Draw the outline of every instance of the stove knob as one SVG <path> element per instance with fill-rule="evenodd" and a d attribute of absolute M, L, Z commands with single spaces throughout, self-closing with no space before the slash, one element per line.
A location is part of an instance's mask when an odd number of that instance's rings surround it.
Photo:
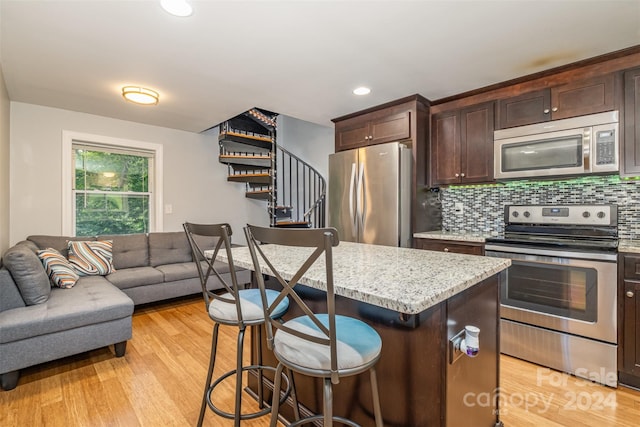
<path fill-rule="evenodd" d="M 605 215 L 606 215 L 604 211 L 600 211 L 597 213 L 597 217 L 601 219 L 605 217 Z"/>
<path fill-rule="evenodd" d="M 519 214 L 517 211 L 513 211 L 515 212 L 512 212 L 512 216 L 516 218 L 520 215 Z"/>
<path fill-rule="evenodd" d="M 582 214 L 583 217 L 585 218 L 589 218 L 591 216 L 590 212 L 586 211 L 585 210 Z"/>
<path fill-rule="evenodd" d="M 525 211 L 523 215 L 527 218 L 529 218 L 531 216 L 530 212 L 526 211 Z"/>

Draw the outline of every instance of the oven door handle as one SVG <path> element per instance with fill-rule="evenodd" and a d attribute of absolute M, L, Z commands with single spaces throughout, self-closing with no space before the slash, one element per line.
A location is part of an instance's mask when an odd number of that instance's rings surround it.
<path fill-rule="evenodd" d="M 565 250 L 550 250 L 535 248 L 526 248 L 513 246 L 495 245 L 488 243 L 485 246 L 485 255 L 490 256 L 489 252 L 498 252 L 517 256 L 536 255 L 557 258 L 571 258 L 617 262 L 617 253 L 589 252 L 577 252 Z M 500 257 L 502 254 L 496 254 L 494 255 Z"/>

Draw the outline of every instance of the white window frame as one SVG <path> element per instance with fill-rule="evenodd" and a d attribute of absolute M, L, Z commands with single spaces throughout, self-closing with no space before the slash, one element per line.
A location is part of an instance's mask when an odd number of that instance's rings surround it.
<path fill-rule="evenodd" d="M 73 182 L 75 174 L 73 160 L 73 144 L 93 145 L 97 148 L 112 149 L 124 149 L 142 151 L 152 154 L 154 165 L 149 189 L 151 200 L 149 208 L 149 232 L 163 231 L 163 148 L 161 144 L 89 134 L 63 130 L 62 136 L 62 235 L 75 236 L 75 203 L 73 195 Z"/>

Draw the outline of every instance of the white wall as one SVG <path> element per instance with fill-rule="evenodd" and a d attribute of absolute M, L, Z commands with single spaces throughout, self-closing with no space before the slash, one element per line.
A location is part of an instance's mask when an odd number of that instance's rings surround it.
<path fill-rule="evenodd" d="M 60 235 L 62 230 L 61 203 L 62 130 L 156 143 L 164 146 L 164 205 L 172 204 L 173 214 L 164 214 L 164 231 L 181 231 L 183 221 L 202 222 L 229 222 L 234 230 L 234 242 L 244 244 L 242 228 L 246 223 L 268 226 L 267 203 L 244 198 L 244 185 L 226 182 L 226 166 L 218 162 L 217 131 L 200 134 L 153 126 L 53 108 L 11 101 L 10 130 L 10 226 L 9 244 L 13 244 L 32 234 Z M 0 165 L 4 165 L 4 160 L 0 155 Z M 3 148 L 7 141 L 0 139 Z M 5 217 L 0 207 L 0 218 Z M 6 185 L 0 179 L 0 186 Z"/>
<path fill-rule="evenodd" d="M 277 134 L 278 144 L 287 149 L 311 165 L 328 181 L 328 156 L 335 152 L 334 132 L 334 128 L 320 125 L 305 121 L 300 120 L 284 115 L 280 115 L 277 120 L 278 126 Z"/>
<path fill-rule="evenodd" d="M 1 67 L 0 68 L 0 256 L 9 247 L 10 239 L 9 233 L 10 227 L 10 124 L 10 103 L 7 92 Z"/>
<path fill-rule="evenodd" d="M 277 121 L 278 124 L 277 135 L 278 144 L 314 167 L 322 176 L 325 179 L 328 192 L 328 155 L 335 152 L 334 133 L 334 128 L 320 125 L 300 120 L 284 115 L 279 115 Z M 284 193 L 290 193 L 288 186 L 288 180 L 284 182 L 280 182 L 281 188 L 284 192 L 279 192 L 279 202 L 286 204 L 280 197 Z M 300 209 L 298 213 L 301 217 L 304 210 L 304 206 L 293 206 L 294 209 Z M 303 189 L 299 187 L 299 197 L 303 197 Z M 328 214 L 326 210 L 327 204 L 325 202 L 325 219 Z"/>

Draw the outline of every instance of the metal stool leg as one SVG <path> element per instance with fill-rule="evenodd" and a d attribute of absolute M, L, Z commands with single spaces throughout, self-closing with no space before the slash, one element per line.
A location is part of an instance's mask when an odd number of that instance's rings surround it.
<path fill-rule="evenodd" d="M 207 405 L 207 396 L 209 388 L 210 387 L 213 374 L 216 356 L 217 343 L 218 335 L 219 324 L 215 323 L 213 330 L 212 342 L 211 346 L 210 359 L 209 367 L 203 395 L 202 403 L 198 421 L 197 426 L 201 427 L 203 422 L 204 417 Z"/>
<path fill-rule="evenodd" d="M 331 378 L 324 378 L 324 388 L 323 392 L 324 394 L 323 398 L 324 414 L 324 418 L 323 427 L 333 427 L 333 422 L 332 387 Z"/>
<path fill-rule="evenodd" d="M 240 427 L 240 422 L 242 410 L 241 411 L 242 395 L 243 357 L 244 329 L 239 329 L 237 341 L 237 350 L 236 354 L 237 358 L 236 377 L 236 387 L 235 406 L 235 410 L 234 427 Z"/>
<path fill-rule="evenodd" d="M 288 369 L 290 385 L 291 385 L 291 393 L 293 401 L 294 407 L 293 406 L 295 420 L 297 421 L 300 420 L 300 416 L 299 403 L 297 397 L 297 393 L 295 385 L 294 377 L 294 373 L 292 369 Z"/>
<path fill-rule="evenodd" d="M 255 341 L 256 352 L 258 360 L 258 365 L 263 367 L 262 348 L 261 344 L 262 340 L 262 325 L 255 325 L 257 339 Z M 264 408 L 263 385 L 263 370 L 259 368 L 258 373 L 258 400 L 260 409 Z"/>
<path fill-rule="evenodd" d="M 377 376 L 375 368 L 371 366 L 370 371 L 370 379 L 372 390 L 372 394 L 374 413 L 376 427 L 383 427 L 383 423 L 379 398 L 379 393 L 377 381 Z"/>
<path fill-rule="evenodd" d="M 281 383 L 281 379 L 284 366 L 283 364 L 279 363 L 277 367 L 276 372 L 274 378 L 274 386 L 272 402 L 271 414 L 270 427 L 276 427 L 278 419 L 280 402 Z"/>

